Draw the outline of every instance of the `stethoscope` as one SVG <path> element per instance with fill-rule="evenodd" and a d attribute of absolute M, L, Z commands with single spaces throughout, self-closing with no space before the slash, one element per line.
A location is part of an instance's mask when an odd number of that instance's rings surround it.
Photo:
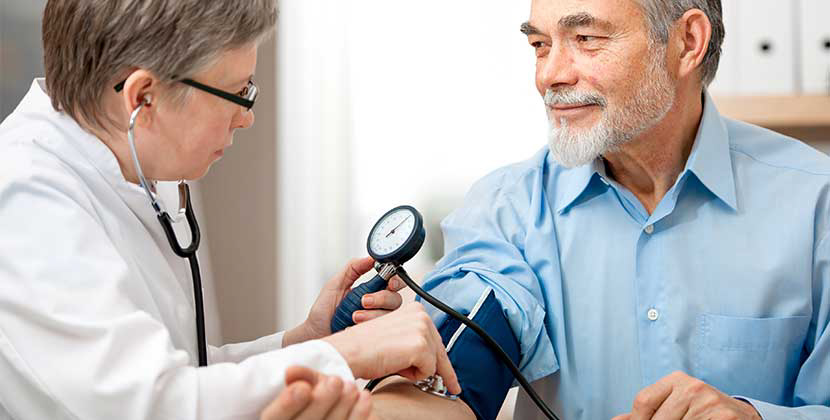
<path fill-rule="evenodd" d="M 333 333 L 354 325 L 351 313 L 362 308 L 361 300 L 363 295 L 385 289 L 388 281 L 393 275 L 398 275 L 411 289 L 428 302 L 475 331 L 508 367 L 521 385 L 546 417 L 555 420 L 559 419 L 539 396 L 502 348 L 477 324 L 432 296 L 411 279 L 402 265 L 419 251 L 425 240 L 425 231 L 421 214 L 412 206 L 398 206 L 382 216 L 371 230 L 367 243 L 368 252 L 376 261 L 376 269 L 379 273 L 370 281 L 352 289 L 343 299 L 336 310 L 330 326 Z M 153 194 L 141 169 L 135 146 L 134 125 L 140 110 L 151 101 L 146 98 L 131 114 L 128 132 L 128 140 L 138 178 L 150 201 L 171 247 L 176 255 L 189 261 L 193 280 L 196 314 L 199 366 L 207 366 L 203 300 L 200 271 L 196 253 L 200 240 L 199 226 L 192 209 L 188 185 L 182 180 L 178 183 L 179 197 L 179 210 L 176 217 L 185 216 L 192 234 L 191 244 L 185 249 L 180 246 L 172 226 L 173 220 Z M 441 377 L 436 375 L 413 384 L 423 391 L 444 398 L 455 400 L 458 396 L 448 395 Z M 367 388 L 371 390 L 383 377 L 369 381 Z"/>
<path fill-rule="evenodd" d="M 207 366 L 207 347 L 205 335 L 204 306 L 200 270 L 197 255 L 200 239 L 200 230 L 192 206 L 188 185 L 183 180 L 178 183 L 179 203 L 179 209 L 176 215 L 176 222 L 183 216 L 186 218 L 192 237 L 190 245 L 183 249 L 177 239 L 172 225 L 175 221 L 167 212 L 151 191 L 150 185 L 143 174 L 136 151 L 134 130 L 135 122 L 139 113 L 143 107 L 150 104 L 150 100 L 146 97 L 142 102 L 131 114 L 128 132 L 128 140 L 135 169 L 141 185 L 147 195 L 174 253 L 180 257 L 188 260 L 190 265 L 193 283 L 196 317 L 196 322 L 198 353 L 198 366 Z"/>

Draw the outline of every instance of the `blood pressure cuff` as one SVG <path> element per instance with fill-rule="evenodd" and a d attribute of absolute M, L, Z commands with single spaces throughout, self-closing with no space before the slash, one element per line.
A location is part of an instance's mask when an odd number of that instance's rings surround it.
<path fill-rule="evenodd" d="M 514 380 L 512 373 L 493 350 L 479 337 L 477 333 L 452 317 L 448 317 L 438 329 L 462 388 L 462 393 L 459 397 L 473 410 L 478 419 L 495 419 Z M 488 288 L 476 304 L 468 316 L 494 339 L 518 367 L 520 359 L 520 345 L 511 328 L 494 291 Z"/>

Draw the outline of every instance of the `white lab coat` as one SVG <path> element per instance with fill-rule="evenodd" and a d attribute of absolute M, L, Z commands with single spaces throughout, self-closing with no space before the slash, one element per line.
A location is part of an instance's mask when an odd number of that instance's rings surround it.
<path fill-rule="evenodd" d="M 114 155 L 100 140 L 82 130 L 70 117 L 53 110 L 42 79 L 37 79 L 17 109 L 0 126 L 0 419 L 254 419 L 284 386 L 284 368 L 298 364 L 353 381 L 352 375 L 341 355 L 330 345 L 318 340 L 281 349 L 282 333 L 248 343 L 209 348 L 209 367 L 196 368 L 197 352 L 191 277 L 187 262 L 173 254 L 142 188 L 124 180 Z"/>

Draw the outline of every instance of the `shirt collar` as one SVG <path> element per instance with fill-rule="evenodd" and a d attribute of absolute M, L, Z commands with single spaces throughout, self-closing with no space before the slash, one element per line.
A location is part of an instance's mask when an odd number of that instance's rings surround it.
<path fill-rule="evenodd" d="M 702 117 L 694 144 L 684 170 L 693 173 L 706 188 L 733 210 L 737 209 L 734 175 L 731 160 L 728 132 L 724 122 L 709 93 L 704 93 Z M 564 169 L 560 175 L 558 200 L 560 204 L 556 212 L 561 214 L 567 212 L 572 206 L 589 188 L 595 182 L 600 182 L 607 187 L 609 182 L 605 180 L 605 165 L 600 157 L 588 164 L 576 168 Z M 682 175 L 677 178 L 682 179 Z"/>
<path fill-rule="evenodd" d="M 607 185 L 605 178 L 605 168 L 604 163 L 600 157 L 590 163 L 574 168 L 564 168 L 559 178 L 559 196 L 557 202 L 561 203 L 556 211 L 561 214 L 569 210 L 579 197 L 588 190 L 592 182 L 601 182 L 605 185 Z"/>
<path fill-rule="evenodd" d="M 731 156 L 728 132 L 723 118 L 717 109 L 710 95 L 706 92 L 704 96 L 703 114 L 695 141 L 685 169 L 695 175 L 698 179 L 708 190 L 731 208 L 737 210 L 736 188 Z"/>

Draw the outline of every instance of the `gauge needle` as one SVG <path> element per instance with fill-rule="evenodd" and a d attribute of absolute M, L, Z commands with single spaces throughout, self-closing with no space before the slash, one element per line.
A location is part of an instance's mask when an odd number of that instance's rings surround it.
<path fill-rule="evenodd" d="M 402 221 L 386 235 L 387 238 L 391 235 L 395 233 L 396 229 L 400 227 L 403 223 L 407 221 L 412 215 L 411 214 L 408 216 Z"/>

